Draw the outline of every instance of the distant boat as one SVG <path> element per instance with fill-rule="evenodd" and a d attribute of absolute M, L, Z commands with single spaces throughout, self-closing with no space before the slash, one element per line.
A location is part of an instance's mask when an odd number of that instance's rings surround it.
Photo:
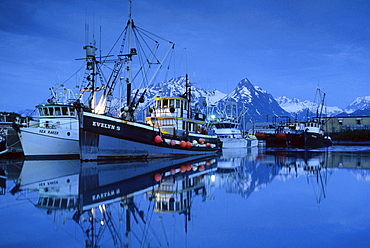
<path fill-rule="evenodd" d="M 288 122 L 273 129 L 273 133 L 271 130 L 267 131 L 266 130 L 260 131 L 256 133 L 257 138 L 264 141 L 266 147 L 301 148 L 306 149 L 327 147 L 333 145 L 333 143 L 330 137 L 324 134 L 324 132 L 321 127 L 323 125 L 316 119 L 306 122 Z"/>
<path fill-rule="evenodd" d="M 154 158 L 172 156 L 185 156 L 207 154 L 214 154 L 221 150 L 222 144 L 216 135 L 207 133 L 207 130 L 200 131 L 205 125 L 205 115 L 194 111 L 191 107 L 191 87 L 187 79 L 185 93 L 178 96 L 158 96 L 155 100 L 155 106 L 151 109 L 144 123 L 137 121 L 135 114 L 140 103 L 144 102 L 145 90 L 139 94 L 138 89 L 134 93 L 134 97 L 131 96 L 133 80 L 140 74 L 140 80 L 146 81 L 150 78 L 155 78 L 158 72 L 163 66 L 163 62 L 168 56 L 169 52 L 164 55 L 162 60 L 157 59 L 158 41 L 154 46 L 155 50 L 144 54 L 143 43 L 134 45 L 133 41 L 137 42 L 151 33 L 140 34 L 144 30 L 137 28 L 131 16 L 131 5 L 129 11 L 129 19 L 123 33 L 125 37 L 113 69 L 108 80 L 105 84 L 98 105 L 93 102 L 87 108 L 81 105 L 79 117 L 80 125 L 80 156 L 82 160 L 95 160 L 125 158 Z M 127 92 L 126 103 L 114 117 L 111 113 L 112 97 L 118 78 L 122 78 L 126 82 Z M 91 68 L 88 85 L 93 86 L 97 80 L 94 79 L 100 66 L 95 57 L 93 48 L 90 55 L 91 61 Z M 148 62 L 150 65 L 138 65 L 139 72 L 135 75 L 132 64 L 136 57 L 140 61 Z M 158 70 L 150 77 L 148 73 L 153 66 L 158 66 Z M 95 87 L 91 87 L 91 100 L 96 98 Z M 173 42 L 169 42 L 170 50 L 174 48 Z M 125 72 L 125 77 L 119 77 L 121 73 Z M 140 57 L 150 56 L 144 60 Z M 153 38 L 158 39 L 158 35 Z"/>
<path fill-rule="evenodd" d="M 324 134 L 324 132 L 321 127 L 322 125 L 318 120 L 314 121 L 297 123 L 297 127 L 294 132 L 286 132 L 286 138 L 287 146 L 294 148 L 320 148 L 334 145 L 330 137 Z"/>
<path fill-rule="evenodd" d="M 50 88 L 52 95 L 46 104 L 40 104 L 36 106 L 39 116 L 39 120 L 36 121 L 32 120 L 27 123 L 16 123 L 12 126 L 17 132 L 26 158 L 44 158 L 57 156 L 60 157 L 79 158 L 79 146 L 78 137 L 79 139 L 78 118 L 75 106 L 75 102 L 77 98 L 73 95 L 72 90 L 66 88 L 62 85 L 57 85 L 54 87 Z"/>
<path fill-rule="evenodd" d="M 209 124 L 214 128 L 215 132 L 222 142 L 223 143 L 222 147 L 223 149 L 234 148 L 249 148 L 258 146 L 258 141 L 257 137 L 253 134 L 243 134 L 240 128 L 240 123 L 238 120 L 239 118 L 236 112 L 236 104 L 234 103 L 228 102 L 225 107 L 225 110 L 221 112 L 223 112 L 225 116 L 220 118 L 216 118 L 213 120 L 211 120 Z"/>
<path fill-rule="evenodd" d="M 287 119 L 283 122 L 278 123 L 275 118 L 282 118 L 280 117 L 275 117 L 273 127 L 258 132 L 256 135 L 259 139 L 264 140 L 266 144 L 266 147 L 281 147 L 296 148 L 307 149 L 327 147 L 333 145 L 331 138 L 324 133 L 322 126 L 323 124 L 321 116 L 325 97 L 325 92 L 322 97 L 319 88 L 317 93 L 320 97 L 320 102 L 316 111 L 316 116 L 304 122 L 291 122 L 289 117 L 282 117 Z"/>
<path fill-rule="evenodd" d="M 13 128 L 13 122 L 9 121 L 6 114 L 3 114 L 0 118 L 1 119 L 0 124 L 0 158 L 18 158 L 23 156 L 23 152 L 22 149 L 17 133 Z M 16 119 L 19 120 L 18 116 Z"/>
<path fill-rule="evenodd" d="M 232 148 L 249 148 L 258 146 L 258 140 L 255 135 L 253 135 L 247 134 L 246 136 L 242 134 L 242 131 L 238 128 L 239 124 L 240 123 L 229 120 L 221 120 L 223 121 L 218 121 L 212 122 L 213 127 L 214 126 L 217 136 L 219 137 L 223 144 L 223 149 Z"/>
<path fill-rule="evenodd" d="M 5 128 L 1 128 L 0 126 L 0 154 L 7 152 L 6 138 L 7 134 L 7 130 Z"/>
<path fill-rule="evenodd" d="M 324 133 L 322 126 L 323 124 L 322 113 L 326 94 L 321 92 L 320 89 L 317 89 L 317 96 L 319 96 L 319 103 L 316 110 L 316 116 L 307 121 L 303 122 L 290 124 L 290 128 L 285 131 L 287 143 L 288 147 L 309 149 L 314 148 L 321 148 L 330 146 L 334 145 L 330 137 Z"/>

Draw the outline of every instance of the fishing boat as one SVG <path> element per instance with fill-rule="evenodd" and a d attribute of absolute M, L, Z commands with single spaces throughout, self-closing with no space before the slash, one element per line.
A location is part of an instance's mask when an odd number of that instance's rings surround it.
<path fill-rule="evenodd" d="M 316 111 L 316 116 L 309 118 L 307 116 L 307 121 L 291 121 L 289 117 L 274 117 L 274 121 L 272 127 L 268 130 L 259 131 L 256 135 L 258 138 L 265 141 L 267 147 L 295 148 L 304 149 L 310 149 L 327 147 L 333 145 L 331 138 L 325 134 L 322 127 L 324 124 L 322 117 L 322 113 L 324 105 L 325 95 L 320 89 L 317 89 L 316 97 L 318 100 Z M 277 121 L 278 118 L 284 118 L 286 121 Z"/>
<path fill-rule="evenodd" d="M 19 122 L 21 118 L 17 117 L 13 117 L 8 114 L 3 114 L 1 115 L 0 116 L 0 158 L 18 158 L 23 156 L 23 153 L 22 149 L 17 132 L 16 132 L 12 126 L 13 126 L 13 121 L 9 120 L 14 119 Z"/>
<path fill-rule="evenodd" d="M 334 145 L 330 137 L 331 136 L 326 135 L 322 127 L 324 123 L 323 124 L 322 113 L 326 94 L 317 89 L 317 95 L 320 102 L 317 105 L 316 116 L 304 122 L 298 122 L 290 124 L 290 128 L 285 131 L 286 138 L 288 147 L 297 148 L 309 149 L 316 148 L 321 148 L 330 146 Z"/>
<path fill-rule="evenodd" d="M 273 132 L 261 132 L 256 133 L 257 138 L 266 142 L 265 143 L 266 147 L 285 148 L 301 148 L 306 149 L 315 148 L 319 148 L 331 146 L 333 143 L 330 137 L 324 134 L 322 127 L 322 125 L 318 119 L 314 119 L 304 122 L 288 122 L 278 126 L 273 129 Z"/>
<path fill-rule="evenodd" d="M 243 135 L 241 130 L 238 128 L 239 124 L 238 122 L 235 122 L 231 120 L 224 120 L 220 121 L 216 121 L 211 124 L 215 127 L 215 131 L 218 137 L 219 137 L 223 144 L 223 148 L 249 148 L 258 146 L 258 140 L 255 135 L 249 134 Z"/>
<path fill-rule="evenodd" d="M 51 87 L 51 96 L 46 103 L 40 104 L 36 106 L 40 120 L 30 120 L 26 123 L 14 123 L 13 127 L 17 132 L 22 146 L 23 152 L 26 158 L 44 158 L 57 156 L 60 157 L 79 158 L 79 146 L 78 137 L 79 139 L 78 117 L 75 105 L 76 98 L 71 89 L 64 88 L 64 85 L 56 85 L 55 87 Z"/>
<path fill-rule="evenodd" d="M 225 106 L 225 110 L 220 112 L 223 112 L 225 116 L 220 118 L 216 118 L 211 120 L 210 125 L 214 128 L 215 132 L 222 142 L 222 148 L 249 148 L 258 146 L 258 140 L 256 136 L 252 134 L 244 134 L 240 128 L 240 123 L 238 120 L 240 119 L 237 115 L 236 103 L 227 102 Z"/>
<path fill-rule="evenodd" d="M 322 123 L 318 119 L 314 119 L 314 120 L 307 122 L 296 123 L 297 128 L 292 132 L 285 132 L 286 138 L 287 146 L 294 148 L 319 148 L 331 146 L 333 145 L 331 138 L 325 134 L 322 128 Z"/>
<path fill-rule="evenodd" d="M 162 60 L 157 59 L 158 43 L 158 36 L 155 36 L 155 51 L 146 52 L 141 49 L 146 42 L 133 44 L 150 34 L 141 35 L 142 29 L 135 26 L 131 13 L 131 3 L 129 0 L 129 19 L 124 30 L 121 47 L 108 81 L 104 86 L 98 104 L 85 107 L 81 105 L 79 112 L 80 129 L 79 133 L 80 155 L 81 160 L 92 160 L 134 158 L 154 158 L 172 156 L 186 156 L 207 154 L 211 155 L 220 151 L 222 144 L 216 135 L 204 130 L 206 118 L 204 114 L 196 112 L 192 109 L 191 98 L 191 86 L 187 78 L 185 92 L 181 95 L 159 96 L 155 98 L 155 106 L 149 109 L 148 114 L 144 121 L 138 121 L 137 116 L 139 104 L 144 102 L 146 90 L 133 92 L 132 87 L 135 79 L 141 81 L 140 86 L 144 82 L 149 86 L 156 77 L 164 62 L 168 57 L 169 52 L 174 49 L 174 44 L 169 41 L 169 50 L 163 56 Z M 126 104 L 120 107 L 118 112 L 112 114 L 112 102 L 114 90 L 119 78 L 126 83 Z M 88 85 L 94 85 L 95 68 L 101 68 L 101 63 L 96 63 L 95 55 L 93 48 L 89 56 L 92 60 L 90 77 L 87 77 Z M 133 64 L 135 60 L 146 62 L 150 65 L 140 65 L 134 68 L 140 68 L 138 73 L 133 77 Z M 91 87 L 91 100 L 97 98 L 95 87 Z M 154 65 L 158 67 L 152 76 L 148 74 Z"/>

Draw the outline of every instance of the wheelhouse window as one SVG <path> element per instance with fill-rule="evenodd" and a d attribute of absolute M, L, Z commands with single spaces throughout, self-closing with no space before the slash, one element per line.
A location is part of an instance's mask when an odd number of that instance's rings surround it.
<path fill-rule="evenodd" d="M 47 108 L 40 108 L 39 111 L 40 116 L 47 116 L 48 114 Z"/>
<path fill-rule="evenodd" d="M 48 108 L 49 112 L 48 110 L 49 113 L 47 114 L 52 115 L 54 115 L 54 109 L 52 107 Z"/>
<path fill-rule="evenodd" d="M 168 106 L 168 99 L 164 99 L 163 102 L 163 108 L 168 108 L 169 104 Z"/>
<path fill-rule="evenodd" d="M 55 107 L 55 114 L 56 116 L 60 116 L 61 114 L 61 108 L 59 107 Z"/>
<path fill-rule="evenodd" d="M 68 108 L 66 107 L 62 107 L 62 115 L 67 116 L 68 114 Z"/>
<path fill-rule="evenodd" d="M 75 108 L 71 107 L 70 110 L 70 116 L 75 116 L 76 115 L 75 110 Z"/>

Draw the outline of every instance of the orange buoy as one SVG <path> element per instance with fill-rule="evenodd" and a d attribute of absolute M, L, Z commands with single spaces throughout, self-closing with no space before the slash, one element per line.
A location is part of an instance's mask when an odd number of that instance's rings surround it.
<path fill-rule="evenodd" d="M 187 145 L 186 141 L 182 141 L 184 140 L 180 141 L 180 147 L 185 148 Z"/>
<path fill-rule="evenodd" d="M 200 165 L 198 168 L 199 171 L 204 171 L 205 169 L 204 165 Z"/>
<path fill-rule="evenodd" d="M 161 143 L 162 141 L 162 140 L 161 136 L 158 135 L 154 137 L 156 138 L 154 139 L 155 143 Z"/>
<path fill-rule="evenodd" d="M 186 143 L 186 147 L 188 148 L 192 147 L 192 143 L 188 141 Z"/>
<path fill-rule="evenodd" d="M 180 172 L 183 172 L 181 173 L 186 172 L 186 166 L 184 165 L 183 164 L 180 168 Z"/>
<path fill-rule="evenodd" d="M 205 141 L 203 138 L 200 138 L 199 140 L 199 144 L 202 144 L 203 145 Z"/>
<path fill-rule="evenodd" d="M 171 147 L 172 146 L 176 145 L 176 141 L 175 140 L 171 140 L 170 143 Z"/>
<path fill-rule="evenodd" d="M 192 168 L 193 167 L 189 164 L 188 164 L 185 166 L 187 171 L 190 171 Z"/>
<path fill-rule="evenodd" d="M 157 172 L 154 176 L 155 181 L 159 182 L 162 178 L 162 175 L 158 173 Z"/>
<path fill-rule="evenodd" d="M 211 144 L 210 143 L 206 143 L 207 148 L 208 147 L 211 147 Z"/>

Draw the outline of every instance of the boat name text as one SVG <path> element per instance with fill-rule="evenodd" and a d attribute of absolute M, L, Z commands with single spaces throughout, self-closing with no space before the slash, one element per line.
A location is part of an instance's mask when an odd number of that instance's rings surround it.
<path fill-rule="evenodd" d="M 39 183 L 39 187 L 43 187 L 47 186 L 58 185 L 58 181 L 52 181 L 48 182 L 45 182 Z"/>
<path fill-rule="evenodd" d="M 47 134 L 45 133 L 50 134 L 58 135 L 60 133 L 57 131 L 47 130 L 41 129 L 40 128 L 39 133 Z"/>
<path fill-rule="evenodd" d="M 93 201 L 101 200 L 102 199 L 113 196 L 121 194 L 120 193 L 120 189 L 112 189 L 114 190 L 109 190 L 109 191 L 96 194 L 92 195 L 91 197 Z"/>
<path fill-rule="evenodd" d="M 99 122 L 93 121 L 92 124 L 92 126 L 97 127 L 108 129 L 120 131 L 120 126 L 118 126 L 110 124 Z"/>

